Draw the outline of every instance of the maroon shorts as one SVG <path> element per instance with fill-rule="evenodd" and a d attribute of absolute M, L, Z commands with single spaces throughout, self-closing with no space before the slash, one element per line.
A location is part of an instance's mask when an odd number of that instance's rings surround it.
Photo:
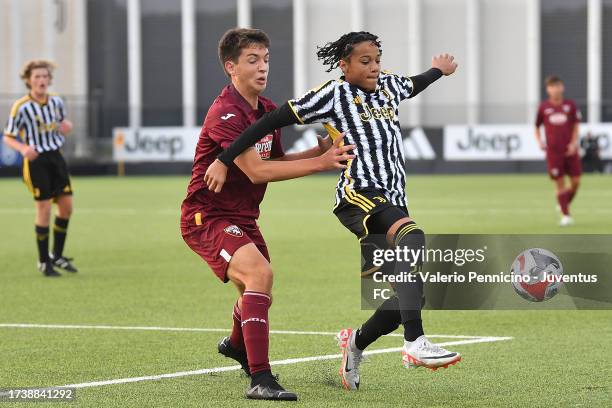
<path fill-rule="evenodd" d="M 255 244 L 264 257 L 270 262 L 270 258 L 265 241 L 255 221 L 241 222 L 232 221 L 225 218 L 213 218 L 211 219 L 198 219 L 198 224 L 192 220 L 182 220 L 181 225 L 182 236 L 187 245 L 207 263 L 215 274 L 224 282 L 228 282 L 227 269 L 233 254 L 241 247 L 250 243 Z"/>
<path fill-rule="evenodd" d="M 582 168 L 580 158 L 578 154 L 568 157 L 562 154 L 547 153 L 547 165 L 548 173 L 551 179 L 555 179 L 567 175 L 571 177 L 581 176 L 582 172 Z"/>

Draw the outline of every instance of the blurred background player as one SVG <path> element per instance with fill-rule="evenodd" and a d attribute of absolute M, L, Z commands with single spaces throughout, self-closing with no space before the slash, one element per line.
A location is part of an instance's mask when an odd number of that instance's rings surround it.
<path fill-rule="evenodd" d="M 23 155 L 23 180 L 34 197 L 36 210 L 35 229 L 39 257 L 38 268 L 45 276 L 52 277 L 60 276 L 53 266 L 61 268 L 69 272 L 77 272 L 70 259 L 63 256 L 68 226 L 73 207 L 71 183 L 66 163 L 61 152 L 65 139 L 72 129 L 72 123 L 66 119 L 64 102 L 59 96 L 50 94 L 48 89 L 51 84 L 54 66 L 51 62 L 44 60 L 33 60 L 26 63 L 21 73 L 21 77 L 29 91 L 27 95 L 17 100 L 12 107 L 4 134 L 3 142 Z M 49 227 L 52 201 L 56 203 L 57 210 L 53 229 L 54 233 L 53 252 L 49 254 Z"/>
<path fill-rule="evenodd" d="M 560 226 L 571 226 L 574 222 L 570 215 L 569 207 L 576 194 L 579 187 L 582 170 L 579 154 L 579 144 L 578 139 L 581 114 L 573 100 L 564 98 L 564 84 L 560 78 L 554 75 L 546 78 L 546 91 L 548 95 L 548 100 L 542 102 L 538 109 L 535 127 L 535 136 L 540 148 L 546 152 L 547 167 L 549 176 L 555 183 L 558 205 L 562 215 Z M 542 140 L 540 128 L 544 124 L 545 136 L 545 144 Z M 566 185 L 565 176 L 569 176 L 569 186 Z"/>
<path fill-rule="evenodd" d="M 224 149 L 245 129 L 263 115 L 275 109 L 274 103 L 260 95 L 266 88 L 269 69 L 269 38 L 263 31 L 255 29 L 232 29 L 225 33 L 219 44 L 219 59 L 231 82 L 214 101 L 207 113 L 197 144 L 191 179 L 186 197 L 182 204 L 181 229 L 183 238 L 189 247 L 206 261 L 217 277 L 225 283 L 231 280 L 236 286 L 240 294 L 233 308 L 233 327 L 231 336 L 222 339 L 218 346 L 220 353 L 239 362 L 247 374 L 251 376 L 251 385 L 247 391 L 247 398 L 277 400 L 297 400 L 297 394 L 284 390 L 271 373 L 268 357 L 269 339 L 268 311 L 270 306 L 273 277 L 267 246 L 256 222 L 260 212 L 259 207 L 265 193 L 267 182 L 300 177 L 321 171 L 346 167 L 339 163 L 353 157 L 345 153 L 353 146 L 338 148 L 339 139 L 331 150 L 331 139 L 319 140 L 319 146 L 300 153 L 285 154 L 281 145 L 279 130 L 263 135 L 257 143 L 236 159 L 236 164 L 230 167 L 225 189 L 216 193 L 208 189 L 203 177 L 209 166 Z"/>
<path fill-rule="evenodd" d="M 599 136 L 594 136 L 591 132 L 587 132 L 586 136 L 579 142 L 584 151 L 584 155 L 582 159 L 582 164 L 584 172 L 593 172 L 604 173 L 604 164 L 601 158 L 600 148 L 599 143 Z"/>
<path fill-rule="evenodd" d="M 407 77 L 381 71 L 381 45 L 377 36 L 364 31 L 348 33 L 318 49 L 317 56 L 328 68 L 328 73 L 338 66 L 342 71 L 342 76 L 287 102 L 249 127 L 208 169 L 205 179 L 216 188 L 225 180 L 227 171 L 236 157 L 270 131 L 292 124 L 322 123 L 331 135 L 355 146 L 355 158 L 348 163 L 346 171 L 341 173 L 336 189 L 336 204 L 334 211 L 340 222 L 359 239 L 363 259 L 362 274 L 372 274 L 372 251 L 377 248 L 406 248 L 420 251 L 425 245 L 424 231 L 409 217 L 405 192 L 406 184 L 402 140 L 398 112 L 399 102 L 415 96 L 444 75 L 452 75 L 457 67 L 453 57 L 447 54 L 433 57 L 431 69 L 419 75 Z M 345 389 L 358 389 L 360 382 L 359 367 L 363 350 L 383 335 L 393 332 L 401 323 L 404 328 L 403 364 L 407 367 L 424 367 L 435 369 L 455 364 L 462 358 L 459 353 L 451 352 L 431 343 L 424 333 L 421 317 L 423 287 L 418 274 L 415 282 L 401 282 L 394 285 L 396 296 L 383 303 L 370 319 L 357 330 L 343 329 L 338 336 L 343 355 L 340 372 Z M 404 259 L 397 262 L 395 273 L 410 272 L 420 267 L 422 259 Z"/>

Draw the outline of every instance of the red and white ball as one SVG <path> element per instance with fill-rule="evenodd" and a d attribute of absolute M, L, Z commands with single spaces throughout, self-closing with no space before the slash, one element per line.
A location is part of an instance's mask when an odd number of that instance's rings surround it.
<path fill-rule="evenodd" d="M 513 262 L 511 270 L 513 287 L 517 294 L 527 300 L 534 302 L 539 302 L 547 300 L 557 294 L 562 284 L 563 267 L 561 262 L 557 256 L 548 250 L 540 248 L 531 248 L 520 253 Z"/>

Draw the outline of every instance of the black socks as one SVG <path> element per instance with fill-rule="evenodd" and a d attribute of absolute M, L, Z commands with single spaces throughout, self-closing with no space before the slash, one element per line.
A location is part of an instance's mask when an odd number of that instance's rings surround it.
<path fill-rule="evenodd" d="M 372 343 L 382 336 L 390 333 L 397 329 L 401 320 L 399 309 L 399 302 L 397 296 L 393 296 L 387 299 L 361 327 L 356 333 L 355 344 L 358 349 L 363 350 Z"/>
<path fill-rule="evenodd" d="M 42 227 L 36 225 L 35 228 L 36 237 L 39 256 L 39 262 L 43 263 L 49 261 L 49 254 L 48 250 L 49 246 L 49 227 Z"/>
<path fill-rule="evenodd" d="M 53 229 L 54 233 L 54 237 L 53 254 L 55 259 L 56 259 L 62 256 L 66 238 L 69 220 L 64 218 L 56 217 L 55 222 Z"/>

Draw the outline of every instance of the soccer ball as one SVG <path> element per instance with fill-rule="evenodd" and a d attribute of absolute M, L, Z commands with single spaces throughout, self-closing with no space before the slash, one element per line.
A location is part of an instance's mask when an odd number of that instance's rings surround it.
<path fill-rule="evenodd" d="M 520 253 L 513 262 L 511 269 L 513 287 L 517 294 L 527 300 L 534 302 L 539 302 L 547 300 L 557 294 L 562 284 L 563 267 L 558 257 L 550 251 L 540 248 L 531 248 Z M 519 276 L 520 280 L 516 277 Z"/>

